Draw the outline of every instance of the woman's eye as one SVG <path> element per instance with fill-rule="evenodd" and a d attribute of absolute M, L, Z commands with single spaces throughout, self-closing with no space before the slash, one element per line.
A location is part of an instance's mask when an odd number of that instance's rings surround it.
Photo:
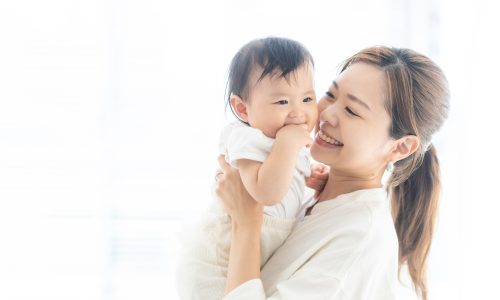
<path fill-rule="evenodd" d="M 330 92 L 328 90 L 325 94 L 331 99 L 329 100 L 335 100 L 335 96 Z"/>
<path fill-rule="evenodd" d="M 360 117 L 358 116 L 360 115 L 358 115 L 352 111 L 349 107 L 346 107 L 345 109 L 348 113 L 352 115 Z"/>
<path fill-rule="evenodd" d="M 310 97 L 307 97 L 303 99 L 303 102 L 310 102 L 314 100 Z"/>
<path fill-rule="evenodd" d="M 288 104 L 288 100 L 280 100 L 276 102 L 274 103 L 276 104 L 283 105 Z"/>

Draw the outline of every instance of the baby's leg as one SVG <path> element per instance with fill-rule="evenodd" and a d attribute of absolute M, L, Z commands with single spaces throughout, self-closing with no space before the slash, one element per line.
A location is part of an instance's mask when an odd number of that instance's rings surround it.
<path fill-rule="evenodd" d="M 224 295 L 230 244 L 231 229 L 229 217 L 218 207 L 213 206 L 203 220 L 201 225 L 184 244 L 181 261 L 178 265 L 177 282 L 178 291 L 181 299 L 222 299 Z"/>
<path fill-rule="evenodd" d="M 225 284 L 227 276 L 227 270 L 231 241 L 231 222 L 229 217 L 225 214 L 220 206 L 215 205 L 203 221 L 201 227 L 185 246 L 182 260 L 178 267 L 178 289 L 181 299 L 222 299 L 224 295 Z M 294 219 L 285 219 L 264 215 L 261 238 L 261 267 L 281 245 L 290 233 L 294 223 Z"/>
<path fill-rule="evenodd" d="M 286 219 L 280 218 L 264 215 L 262 227 L 261 240 L 261 268 L 273 254 L 283 243 L 286 239 L 290 233 L 296 220 L 292 219 Z"/>

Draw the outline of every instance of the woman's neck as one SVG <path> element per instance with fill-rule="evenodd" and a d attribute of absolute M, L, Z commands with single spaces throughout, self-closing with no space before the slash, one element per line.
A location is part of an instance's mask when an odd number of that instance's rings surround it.
<path fill-rule="evenodd" d="M 374 175 L 372 176 L 353 176 L 342 174 L 336 174 L 330 171 L 329 177 L 325 186 L 325 187 L 319 196 L 319 202 L 333 199 L 340 195 L 364 189 L 377 188 L 382 187 L 381 180 L 381 176 Z"/>

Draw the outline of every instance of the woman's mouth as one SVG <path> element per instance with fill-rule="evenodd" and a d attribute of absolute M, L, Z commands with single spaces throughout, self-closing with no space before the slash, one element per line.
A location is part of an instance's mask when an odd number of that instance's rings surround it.
<path fill-rule="evenodd" d="M 319 130 L 317 135 L 321 140 L 331 145 L 338 146 L 343 146 L 344 144 L 332 137 L 326 134 L 326 133 L 321 130 Z"/>

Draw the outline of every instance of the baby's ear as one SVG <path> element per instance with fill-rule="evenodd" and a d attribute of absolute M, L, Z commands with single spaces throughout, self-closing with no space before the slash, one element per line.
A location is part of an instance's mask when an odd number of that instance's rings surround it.
<path fill-rule="evenodd" d="M 245 122 L 248 122 L 247 103 L 244 102 L 239 96 L 232 94 L 231 93 L 230 102 L 230 103 L 234 112 L 235 112 L 239 119 Z"/>

